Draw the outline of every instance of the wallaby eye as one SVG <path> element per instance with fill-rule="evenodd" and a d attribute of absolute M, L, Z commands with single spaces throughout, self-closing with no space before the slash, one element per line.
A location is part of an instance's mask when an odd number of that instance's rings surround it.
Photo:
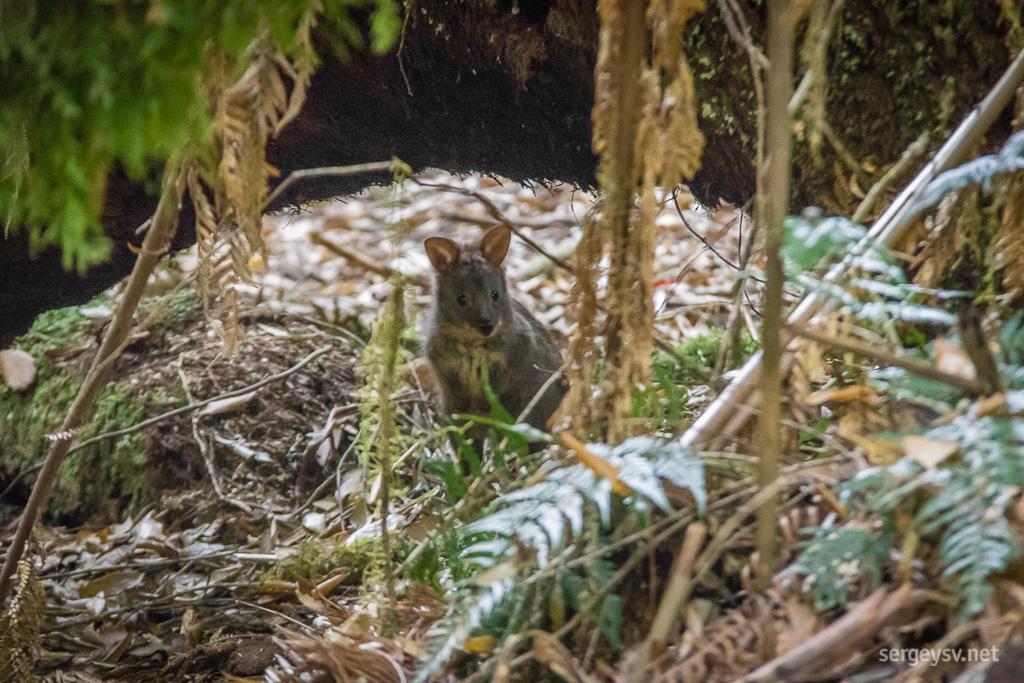
<path fill-rule="evenodd" d="M 457 295 L 456 300 L 459 306 L 466 306 L 467 302 L 467 298 L 465 294 L 461 293 Z"/>
<path fill-rule="evenodd" d="M 500 293 L 496 290 L 492 290 L 491 295 L 492 300 L 494 301 L 498 301 L 500 297 Z"/>

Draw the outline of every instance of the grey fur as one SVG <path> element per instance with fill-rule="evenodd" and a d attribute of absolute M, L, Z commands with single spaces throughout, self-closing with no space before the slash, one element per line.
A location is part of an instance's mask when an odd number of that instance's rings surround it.
<path fill-rule="evenodd" d="M 436 271 L 426 346 L 426 355 L 438 378 L 445 413 L 489 415 L 490 409 L 483 386 L 484 364 L 492 388 L 501 403 L 514 418 L 519 416 L 553 373 L 558 372 L 562 364 L 561 354 L 547 331 L 523 305 L 509 296 L 505 274 L 501 264 L 509 241 L 505 226 L 490 231 L 478 245 L 461 245 L 439 238 L 426 245 Z M 563 378 L 553 381 L 524 421 L 542 430 L 568 390 Z"/>

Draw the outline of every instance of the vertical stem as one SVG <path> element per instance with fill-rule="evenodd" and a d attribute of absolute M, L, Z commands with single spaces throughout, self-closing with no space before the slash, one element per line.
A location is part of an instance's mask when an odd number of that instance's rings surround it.
<path fill-rule="evenodd" d="M 763 315 L 763 368 L 760 379 L 761 403 L 759 445 L 760 455 L 759 482 L 762 487 L 768 486 L 778 477 L 781 440 L 781 380 L 780 363 L 783 349 L 781 337 L 781 318 L 783 273 L 779 253 L 783 235 L 783 223 L 789 207 L 792 123 L 788 108 L 792 95 L 794 26 L 790 0 L 768 0 L 767 44 L 769 62 L 767 105 L 767 160 L 761 171 L 765 196 L 759 198 L 760 218 L 765 222 L 766 282 Z M 777 550 L 776 532 L 778 500 L 774 496 L 758 508 L 757 545 L 760 557 L 757 580 L 759 589 L 765 590 L 771 586 Z"/>
<path fill-rule="evenodd" d="M 183 189 L 183 180 L 178 163 L 169 162 L 165 172 L 160 200 L 123 295 L 105 335 L 57 437 L 52 442 L 42 468 L 34 485 L 0 574 L 0 609 L 5 602 L 10 590 L 12 577 L 33 528 L 50 495 L 57 473 L 71 446 L 74 431 L 91 418 L 98 395 L 106 383 L 114 362 L 120 354 L 128 337 L 134 316 L 150 275 L 168 247 L 177 225 L 178 206 Z"/>
<path fill-rule="evenodd" d="M 608 276 L 608 309 L 605 350 L 608 372 L 604 382 L 604 397 L 600 411 L 607 420 L 606 437 L 610 443 L 617 443 L 625 437 L 622 419 L 628 412 L 634 387 L 645 378 L 638 376 L 632 360 L 642 354 L 631 341 L 639 341 L 647 330 L 632 330 L 633 321 L 628 311 L 650 307 L 653 321 L 653 305 L 642 290 L 650 283 L 641 282 L 635 267 L 645 258 L 642 220 L 631 228 L 640 176 L 636 150 L 637 134 L 641 119 L 643 95 L 642 80 L 645 52 L 649 43 L 646 19 L 647 2 L 643 0 L 600 0 L 597 9 L 601 24 L 594 113 L 594 150 L 599 152 L 598 181 L 604 196 L 602 219 L 610 236 L 610 264 Z"/>
<path fill-rule="evenodd" d="M 404 283 L 399 275 L 392 279 L 392 289 L 379 334 L 380 341 L 383 347 L 383 361 L 378 380 L 378 397 L 380 404 L 378 453 L 381 469 L 381 508 L 382 542 L 384 561 L 385 594 L 389 604 L 385 623 L 389 628 L 395 616 L 394 580 L 388 523 L 392 474 L 392 454 L 395 429 L 395 411 L 393 399 L 396 366 L 400 339 L 404 326 Z"/>

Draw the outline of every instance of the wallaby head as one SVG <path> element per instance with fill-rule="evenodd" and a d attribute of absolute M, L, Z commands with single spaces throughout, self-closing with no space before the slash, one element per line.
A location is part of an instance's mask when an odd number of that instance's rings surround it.
<path fill-rule="evenodd" d="M 501 266 L 509 247 L 511 232 L 507 226 L 498 226 L 487 232 L 478 244 L 464 245 L 442 237 L 429 237 L 423 245 L 436 272 L 434 296 L 434 323 L 444 327 L 448 333 L 468 339 L 484 340 L 508 323 L 512 313 L 504 271 Z"/>

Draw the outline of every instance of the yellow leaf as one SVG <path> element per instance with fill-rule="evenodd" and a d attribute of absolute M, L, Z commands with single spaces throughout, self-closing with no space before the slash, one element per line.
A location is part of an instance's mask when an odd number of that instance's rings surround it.
<path fill-rule="evenodd" d="M 466 638 L 463 649 L 469 653 L 480 654 L 484 656 L 490 656 L 493 652 L 495 645 L 495 637 L 488 635 Z"/>
<path fill-rule="evenodd" d="M 598 475 L 612 481 L 612 491 L 621 495 L 629 495 L 632 491 L 629 486 L 620 480 L 618 469 L 603 459 L 591 453 L 584 444 L 567 432 L 563 432 L 560 437 L 565 445 L 573 451 L 584 465 Z"/>

